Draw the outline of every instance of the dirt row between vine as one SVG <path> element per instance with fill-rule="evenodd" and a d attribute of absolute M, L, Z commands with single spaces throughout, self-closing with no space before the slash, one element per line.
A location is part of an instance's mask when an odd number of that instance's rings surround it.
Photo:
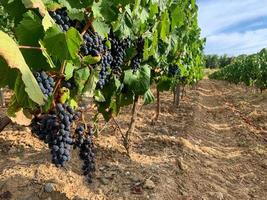
<path fill-rule="evenodd" d="M 172 108 L 172 96 L 168 92 L 161 94 L 161 112 L 158 123 L 151 124 L 155 108 L 154 104 L 139 108 L 135 134 L 131 137 L 133 145 L 131 159 L 127 157 L 121 143 L 119 131 L 114 131 L 115 126 L 111 121 L 95 141 L 97 146 L 97 171 L 93 184 L 87 185 L 80 169 L 80 163 L 76 151 L 66 169 L 56 168 L 51 164 L 49 150 L 46 145 L 33 136 L 27 128 L 22 128 L 15 125 L 9 125 L 0 135 L 0 199 L 16 199 L 21 200 L 50 199 L 54 200 L 69 199 L 102 199 L 127 200 L 142 199 L 162 200 L 235 199 L 266 199 L 267 193 L 267 93 L 259 94 L 245 87 L 231 85 L 224 82 L 203 79 L 196 89 L 187 88 L 187 93 L 179 108 Z M 125 108 L 117 119 L 124 132 L 130 119 L 130 108 Z M 2 109 L 1 114 L 6 110 Z"/>

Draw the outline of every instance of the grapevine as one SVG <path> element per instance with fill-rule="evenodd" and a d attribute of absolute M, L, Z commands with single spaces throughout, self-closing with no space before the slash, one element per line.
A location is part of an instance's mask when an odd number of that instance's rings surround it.
<path fill-rule="evenodd" d="M 210 75 L 209 77 L 213 79 L 224 80 L 237 84 L 239 83 L 243 83 L 248 86 L 253 86 L 258 88 L 262 91 L 261 92 L 267 88 L 267 69 L 266 58 L 267 54 L 266 49 L 262 49 L 259 53 L 247 56 L 242 56 L 235 58 L 233 62 L 220 70 Z"/>
<path fill-rule="evenodd" d="M 183 4 L 183 0 L 175 1 L 163 1 L 160 5 L 155 1 L 150 0 L 142 2 L 136 1 L 66 1 L 50 0 L 46 1 L 19 0 L 21 9 L 12 9 L 13 1 L 4 1 L 3 8 L 8 15 L 13 17 L 15 24 L 14 39 L 0 30 L 0 87 L 8 86 L 14 92 L 7 115 L 16 121 L 17 111 L 22 110 L 28 114 L 23 117 L 32 119 L 31 125 L 32 133 L 47 144 L 51 151 L 52 163 L 59 167 L 65 167 L 71 158 L 71 152 L 74 148 L 79 150 L 79 155 L 83 162 L 82 170 L 88 181 L 92 183 L 97 161 L 93 133 L 98 126 L 92 127 L 86 125 L 79 112 L 79 101 L 86 92 L 92 100 L 90 106 L 95 108 L 96 116 L 102 115 L 106 122 L 113 120 L 120 127 L 115 118 L 119 113 L 122 107 L 132 105 L 131 118 L 128 129 L 124 134 L 120 129 L 126 153 L 130 156 L 130 138 L 135 129 L 138 103 L 143 99 L 145 105 L 154 102 L 154 96 L 151 90 L 151 85 L 156 84 L 158 92 L 168 90 L 182 84 L 194 84 L 202 78 L 203 50 L 204 40 L 200 38 L 200 30 L 197 24 L 197 7 L 194 0 Z M 2 120 L 6 123 L 0 126 L 1 131 L 11 120 Z"/>

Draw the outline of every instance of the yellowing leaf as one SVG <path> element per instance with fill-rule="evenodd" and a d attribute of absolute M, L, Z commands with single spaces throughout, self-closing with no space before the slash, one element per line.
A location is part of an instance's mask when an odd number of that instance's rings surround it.
<path fill-rule="evenodd" d="M 40 105 L 44 104 L 44 97 L 42 92 L 40 88 L 39 87 L 37 82 L 25 61 L 17 45 L 8 35 L 1 31 L 0 32 L 0 57 L 3 57 L 9 67 L 13 69 L 17 69 L 20 71 L 22 79 L 25 85 L 25 91 L 29 96 L 30 99 L 36 103 Z"/>
<path fill-rule="evenodd" d="M 45 16 L 47 12 L 46 8 L 43 2 L 41 1 L 43 0 L 22 0 L 23 5 L 24 3 L 25 8 L 35 8 L 39 9 L 39 13 L 43 16 Z"/>

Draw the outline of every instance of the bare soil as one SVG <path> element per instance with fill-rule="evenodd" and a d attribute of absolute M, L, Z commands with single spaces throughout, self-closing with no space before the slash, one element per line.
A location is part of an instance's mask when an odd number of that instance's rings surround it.
<path fill-rule="evenodd" d="M 203 79 L 195 89 L 187 88 L 187 93 L 178 109 L 172 106 L 172 95 L 168 92 L 161 94 L 161 112 L 158 123 L 151 123 L 156 105 L 154 104 L 142 107 L 140 104 L 135 132 L 131 139 L 133 144 L 131 158 L 128 158 L 122 145 L 120 133 L 114 129 L 114 123 L 110 122 L 95 141 L 97 148 L 97 171 L 92 185 L 87 184 L 80 169 L 81 164 L 75 151 L 67 168 L 57 168 L 51 164 L 49 149 L 44 143 L 40 141 L 26 128 L 11 124 L 0 134 L 0 199 L 30 200 L 47 199 L 53 200 L 76 199 L 141 200 L 147 199 L 158 200 L 243 200 L 253 199 L 258 200 L 267 200 L 267 93 L 260 94 L 251 88 L 241 86 L 231 85 L 225 82 Z M 130 120 L 130 107 L 124 109 L 117 119 L 123 131 L 127 130 L 127 124 Z M 48 183 L 53 186 L 51 192 L 44 191 Z M 6 109 L 1 109 L 2 114 Z"/>

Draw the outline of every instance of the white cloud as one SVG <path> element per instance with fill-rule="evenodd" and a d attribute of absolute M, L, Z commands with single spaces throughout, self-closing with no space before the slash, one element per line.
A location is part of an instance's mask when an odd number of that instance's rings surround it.
<path fill-rule="evenodd" d="M 209 54 L 221 54 L 219 55 L 226 53 L 230 55 L 248 54 L 257 52 L 258 51 L 265 47 L 267 47 L 267 27 L 266 29 L 262 29 L 253 31 L 249 31 L 244 33 L 230 33 L 226 34 L 222 33 L 221 34 L 213 35 L 207 38 L 206 49 L 206 53 Z"/>
<path fill-rule="evenodd" d="M 206 53 L 216 53 L 221 54 L 228 53 L 226 54 L 236 55 L 246 53 L 254 53 L 267 46 L 267 30 L 264 28 L 257 30 L 247 30 L 250 29 L 258 23 L 259 24 L 266 23 L 266 28 L 267 28 L 267 22 L 259 21 L 254 20 L 262 17 L 267 16 L 267 0 L 198 0 L 199 10 L 199 24 L 202 30 L 202 36 L 207 38 L 207 44 L 205 49 Z M 224 30 L 230 27 L 240 24 L 245 22 L 249 23 L 243 28 L 247 28 L 244 32 L 240 33 L 236 30 L 231 30 L 230 33 L 223 33 L 223 29 Z"/>

